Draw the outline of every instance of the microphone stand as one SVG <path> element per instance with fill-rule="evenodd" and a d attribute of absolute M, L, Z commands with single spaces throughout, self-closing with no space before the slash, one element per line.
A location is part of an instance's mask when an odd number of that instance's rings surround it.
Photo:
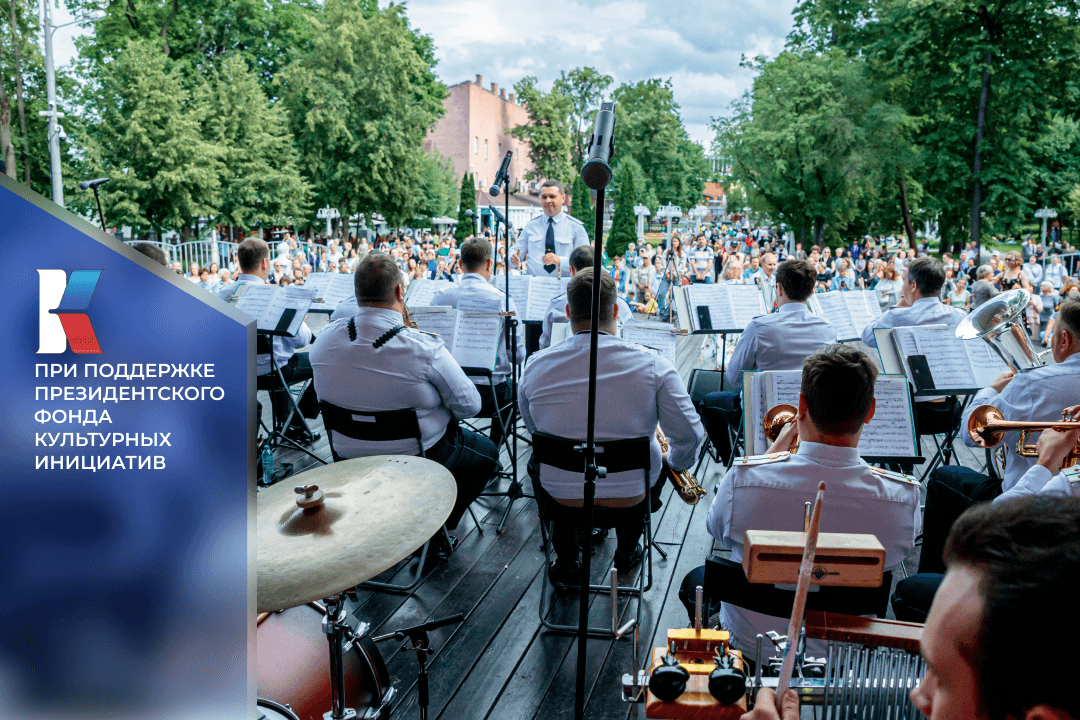
<path fill-rule="evenodd" d="M 107 232 L 105 225 L 102 208 L 99 195 L 98 186 L 94 184 L 93 190 L 95 197 L 96 202 L 99 210 L 99 218 L 103 232 Z"/>

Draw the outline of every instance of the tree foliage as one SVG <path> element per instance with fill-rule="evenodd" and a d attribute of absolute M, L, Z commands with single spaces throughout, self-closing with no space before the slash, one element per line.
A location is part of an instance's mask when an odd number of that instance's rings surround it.
<path fill-rule="evenodd" d="M 558 89 L 544 94 L 535 77 L 529 76 L 515 83 L 514 87 L 518 97 L 524 104 L 529 117 L 528 123 L 511 130 L 513 136 L 528 144 L 528 154 L 533 166 L 526 176 L 530 180 L 556 179 L 565 182 L 569 180 L 572 172 L 570 161 L 572 146 L 570 130 L 570 119 L 573 107 L 571 99 Z"/>
<path fill-rule="evenodd" d="M 600 73 L 593 67 L 574 68 L 568 72 L 560 72 L 560 78 L 554 82 L 553 92 L 559 92 L 570 100 L 571 106 L 568 124 L 572 140 L 572 167 L 581 167 L 584 162 L 585 149 L 594 127 L 595 115 L 598 109 L 604 92 L 613 82 L 613 77 Z"/>
<path fill-rule="evenodd" d="M 639 200 L 637 180 L 635 174 L 636 162 L 629 158 L 617 166 L 618 183 L 616 187 L 614 214 L 605 247 L 608 256 L 612 258 L 624 255 L 629 244 L 637 241 L 635 206 Z"/>
<path fill-rule="evenodd" d="M 590 192 L 579 172 L 574 173 L 572 186 L 570 215 L 576 218 L 582 222 L 591 242 L 594 238 L 595 230 L 595 216 L 590 199 Z"/>
<path fill-rule="evenodd" d="M 458 221 L 454 235 L 456 242 L 460 244 L 474 234 L 476 224 L 474 220 L 466 216 L 467 209 L 477 213 L 475 182 L 474 176 L 467 172 L 463 176 L 461 181 L 458 212 L 457 217 Z"/>

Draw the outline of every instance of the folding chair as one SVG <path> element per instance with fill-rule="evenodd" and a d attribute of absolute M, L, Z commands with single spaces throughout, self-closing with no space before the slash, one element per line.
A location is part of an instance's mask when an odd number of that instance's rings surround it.
<path fill-rule="evenodd" d="M 490 417 L 492 424 L 497 423 L 502 433 L 502 446 L 506 450 L 511 469 L 498 472 L 498 476 L 510 479 L 510 484 L 505 492 L 482 492 L 480 497 L 507 497 L 509 501 L 495 533 L 501 534 L 516 499 L 534 499 L 532 495 L 525 493 L 518 477 L 516 443 L 517 439 L 513 429 L 516 424 L 516 396 L 512 393 L 508 404 L 500 406 L 492 380 L 493 372 L 484 368 L 462 367 L 465 374 L 471 378 L 487 378 L 488 384 L 476 384 L 478 391 L 490 393 L 493 406 L 498 409 Z M 510 423 L 503 422 L 502 415 L 508 407 L 510 411 Z"/>
<path fill-rule="evenodd" d="M 916 402 L 912 395 L 915 419 L 916 438 L 921 442 L 923 436 L 931 436 L 937 450 L 932 459 L 920 477 L 920 481 L 924 481 L 939 464 L 949 465 L 953 452 L 952 443 L 956 438 L 963 412 L 963 406 L 956 396 L 950 396 L 942 403 Z M 942 434 L 946 437 L 942 441 L 937 436 Z M 920 422 L 920 413 L 923 417 L 923 422 Z"/>
<path fill-rule="evenodd" d="M 637 586 L 618 586 L 617 591 L 637 598 L 637 617 L 641 617 L 641 605 L 644 592 L 650 589 L 652 584 L 652 547 L 650 487 L 651 438 L 644 437 L 625 440 L 596 441 L 597 464 L 605 468 L 608 474 L 638 470 L 642 472 L 645 501 L 644 548 L 643 566 L 639 572 Z M 536 431 L 533 435 L 533 452 L 537 463 L 539 483 L 544 465 L 569 472 L 584 473 L 584 441 L 567 439 Z M 541 531 L 546 563 L 543 573 L 543 583 L 539 614 L 543 627 L 554 632 L 578 633 L 578 625 L 560 625 L 547 620 L 550 609 L 547 601 L 549 588 L 570 589 L 566 585 L 550 580 L 549 572 L 552 556 L 549 522 L 541 519 Z M 581 509 L 567 506 L 560 508 L 570 521 L 579 522 Z M 612 628 L 590 628 L 586 630 L 591 637 L 612 637 Z M 589 584 L 589 591 L 599 593 L 611 593 L 611 586 Z"/>
<path fill-rule="evenodd" d="M 306 391 L 312 380 L 304 380 L 295 395 L 275 359 L 272 350 L 271 336 L 260 332 L 257 336 L 257 355 L 269 354 L 271 367 L 270 372 L 256 377 L 256 390 L 264 390 L 271 394 L 271 409 L 273 429 L 267 428 L 267 435 L 257 448 L 257 454 L 261 455 L 263 448 L 269 445 L 272 451 L 278 447 L 285 446 L 301 451 L 324 465 L 328 462 L 319 457 L 299 443 L 283 433 L 289 427 L 294 416 L 299 416 L 306 430 L 313 439 L 318 439 L 318 434 L 311 431 L 306 421 L 300 413 L 297 399 Z M 289 412 L 281 423 L 274 415 L 272 392 L 282 388 L 289 403 Z M 274 477 L 275 481 L 288 476 L 292 466 L 288 464 L 279 477 Z M 259 423 L 265 427 L 259 411 Z"/>
<path fill-rule="evenodd" d="M 345 460 L 334 449 L 333 436 L 335 432 L 352 439 L 375 442 L 385 442 L 397 440 L 416 439 L 420 457 L 427 459 L 416 412 L 413 408 L 387 411 L 369 411 L 351 410 L 320 400 L 320 407 L 334 462 Z M 410 582 L 406 584 L 370 581 L 360 583 L 363 587 L 410 594 L 421 582 L 422 574 L 430 543 L 430 539 L 423 544 L 420 557 Z M 449 535 L 444 524 L 441 530 L 450 545 Z"/>

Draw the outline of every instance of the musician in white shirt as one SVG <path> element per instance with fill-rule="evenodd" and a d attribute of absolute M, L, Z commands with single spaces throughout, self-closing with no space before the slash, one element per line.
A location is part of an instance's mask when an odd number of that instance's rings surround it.
<path fill-rule="evenodd" d="M 609 273 L 602 272 L 600 303 L 597 396 L 595 437 L 606 439 L 650 437 L 652 485 L 660 478 L 663 456 L 654 434 L 659 423 L 670 441 L 666 460 L 675 471 L 691 467 L 704 434 L 683 383 L 675 367 L 661 355 L 613 336 L 619 307 L 615 300 L 615 284 Z M 593 269 L 587 268 L 577 273 L 568 288 L 568 312 L 574 336 L 532 356 L 527 363 L 519 387 L 519 407 L 527 429 L 570 439 L 585 439 L 590 350 L 590 329 Z M 572 583 L 578 573 L 578 520 L 572 506 L 582 506 L 583 476 L 548 466 L 541 466 L 537 483 L 537 466 L 529 465 L 541 516 L 554 521 L 553 545 L 559 558 L 552 570 L 554 579 Z M 596 481 L 597 514 L 594 519 L 597 527 L 615 527 L 618 538 L 615 566 L 622 572 L 639 562 L 643 553 L 637 543 L 643 528 L 647 500 L 640 471 L 611 473 Z M 544 463 L 542 456 L 533 460 Z"/>
<path fill-rule="evenodd" d="M 404 283 L 395 261 L 385 253 L 371 253 L 358 265 L 354 275 L 355 293 L 360 305 L 357 315 L 329 323 L 310 350 L 315 388 L 320 399 L 346 409 L 360 411 L 382 411 L 415 408 L 427 458 L 445 466 L 452 473 L 457 485 L 457 502 L 446 524 L 451 530 L 491 478 L 496 467 L 498 451 L 492 440 L 459 427 L 457 420 L 474 416 L 482 405 L 479 392 L 438 337 L 404 326 Z M 351 439 L 331 430 L 332 447 L 340 457 L 351 458 L 388 454 L 419 455 L 414 439 L 375 442 Z"/>
<path fill-rule="evenodd" d="M 713 443 L 725 461 L 730 453 L 728 424 L 738 424 L 743 371 L 762 370 L 799 370 L 805 358 L 816 351 L 837 342 L 836 331 L 826 320 L 812 313 L 807 304 L 816 283 L 816 271 L 808 261 L 790 259 L 781 264 L 776 273 L 777 312 L 753 318 L 740 337 L 726 368 L 726 380 L 734 390 L 711 393 L 704 397 L 701 407 L 702 419 Z"/>
<path fill-rule="evenodd" d="M 862 335 L 862 341 L 871 347 L 877 347 L 877 341 L 873 332 L 875 328 L 922 326 L 942 324 L 954 329 L 966 316 L 962 310 L 945 305 L 939 300 L 940 291 L 945 279 L 944 269 L 936 259 L 925 257 L 913 260 L 904 268 L 901 289 L 901 300 L 897 306 L 886 311 L 872 323 L 866 326 Z"/>
<path fill-rule="evenodd" d="M 464 273 L 459 281 L 436 293 L 431 302 L 431 306 L 447 306 L 460 307 L 463 301 L 486 301 L 498 312 L 505 312 L 507 299 L 504 292 L 491 284 L 493 261 L 492 244 L 485 238 L 474 237 L 465 241 L 460 249 L 460 262 Z M 484 377 L 473 377 L 481 395 L 481 407 L 477 414 L 480 417 L 491 417 L 490 437 L 497 446 L 502 442 L 503 434 L 500 424 L 494 419 L 497 406 L 505 409 L 502 414 L 504 424 L 510 421 L 509 407 L 514 393 L 508 380 L 512 372 L 512 357 L 519 363 L 524 362 L 525 354 L 524 332 L 520 329 L 516 332 L 516 346 L 512 347 L 510 335 L 504 328 L 502 341 L 497 352 L 495 368 L 490 381 Z M 517 312 L 512 298 L 509 302 L 509 312 Z M 494 386 L 495 398 L 491 395 L 490 384 Z"/>
<path fill-rule="evenodd" d="M 1001 410 L 1005 420 L 1046 422 L 1061 419 L 1063 408 L 1075 403 L 1080 396 L 1080 301 L 1066 300 L 1061 304 L 1050 346 L 1056 363 L 1014 375 L 1011 371 L 1003 373 L 988 387 L 976 394 L 961 420 L 961 437 L 971 448 L 976 446 L 966 429 L 973 409 L 983 404 L 991 404 Z M 919 573 L 934 573 L 943 571 L 941 552 L 950 528 L 957 517 L 971 505 L 992 500 L 1015 486 L 1036 461 L 1016 455 L 1015 448 L 1019 432 L 1006 433 L 1004 443 L 1007 449 L 1004 479 L 1000 481 L 961 466 L 940 467 L 932 473 L 928 483 L 925 512 L 926 528 L 919 569 Z"/>
<path fill-rule="evenodd" d="M 565 309 L 567 304 L 567 295 L 564 291 L 552 299 L 546 312 L 542 325 L 542 332 L 539 342 L 539 349 L 545 349 L 550 346 L 553 327 L 556 323 L 563 323 L 568 321 Z M 593 267 L 594 261 L 594 254 L 592 246 L 586 245 L 574 249 L 571 253 L 569 263 L 571 277 L 581 270 Z M 621 298 L 616 298 L 619 308 L 619 326 L 633 319 L 633 313 L 627 302 Z"/>

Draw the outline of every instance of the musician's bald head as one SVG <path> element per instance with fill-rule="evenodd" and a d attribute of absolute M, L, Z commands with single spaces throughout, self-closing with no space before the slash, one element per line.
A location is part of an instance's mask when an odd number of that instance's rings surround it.
<path fill-rule="evenodd" d="M 402 273 L 396 262 L 387 253 L 375 252 L 367 255 L 357 266 L 354 276 L 354 291 L 358 303 L 361 307 L 372 306 L 393 306 L 397 300 L 399 287 L 403 289 L 404 283 Z"/>

